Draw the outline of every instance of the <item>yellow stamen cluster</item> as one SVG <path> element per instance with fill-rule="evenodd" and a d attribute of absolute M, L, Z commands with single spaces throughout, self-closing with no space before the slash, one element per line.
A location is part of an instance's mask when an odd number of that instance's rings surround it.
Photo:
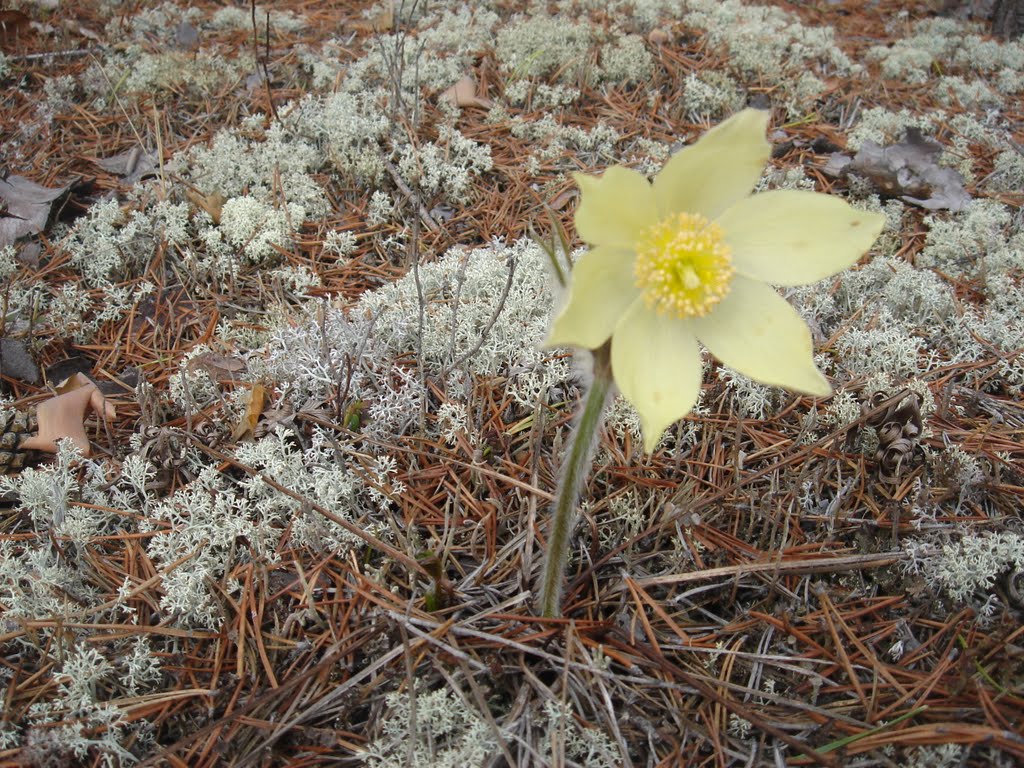
<path fill-rule="evenodd" d="M 673 215 L 653 226 L 642 235 L 636 246 L 635 278 L 646 304 L 660 315 L 673 315 L 680 318 L 704 316 L 728 293 L 735 270 L 732 265 L 731 254 L 720 227 L 698 214 L 681 213 Z"/>

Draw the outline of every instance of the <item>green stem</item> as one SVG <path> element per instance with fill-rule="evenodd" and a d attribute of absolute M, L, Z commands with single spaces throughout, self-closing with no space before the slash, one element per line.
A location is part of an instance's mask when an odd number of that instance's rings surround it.
<path fill-rule="evenodd" d="M 556 618 L 561 616 L 561 595 L 569 551 L 569 543 L 582 486 L 590 466 L 598 432 L 613 384 L 610 360 L 610 343 L 606 344 L 593 352 L 593 381 L 587 394 L 583 410 L 572 434 L 559 483 L 549 531 L 540 594 L 540 606 L 543 617 Z"/>

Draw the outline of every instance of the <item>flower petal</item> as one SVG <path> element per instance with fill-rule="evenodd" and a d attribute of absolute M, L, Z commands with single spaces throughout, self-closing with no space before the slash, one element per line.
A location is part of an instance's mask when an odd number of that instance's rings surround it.
<path fill-rule="evenodd" d="M 575 346 L 587 349 L 597 348 L 609 338 L 622 315 L 639 295 L 633 272 L 635 254 L 628 249 L 598 246 L 590 250 L 577 260 L 572 269 L 568 300 L 555 319 L 546 341 L 545 346 Z"/>
<path fill-rule="evenodd" d="M 690 411 L 699 397 L 702 379 L 700 352 L 689 321 L 660 317 L 646 307 L 642 299 L 638 299 L 628 310 L 615 330 L 612 341 L 612 369 L 615 382 L 622 393 L 634 406 L 640 415 L 645 452 L 652 452 L 665 429 Z"/>
<path fill-rule="evenodd" d="M 807 326 L 796 310 L 769 286 L 737 275 L 729 293 L 707 316 L 693 319 L 695 334 L 716 358 L 728 366 L 759 382 L 817 396 L 831 395 L 831 386 L 814 365 L 811 335 Z"/>
<path fill-rule="evenodd" d="M 581 190 L 581 199 L 575 213 L 576 230 L 582 240 L 594 245 L 614 245 L 622 247 L 632 247 L 643 230 L 656 223 L 657 215 L 651 183 L 640 172 L 620 166 L 610 166 L 599 178 L 577 173 L 573 176 Z"/>
<path fill-rule="evenodd" d="M 769 115 L 767 111 L 745 109 L 706 133 L 693 145 L 685 147 L 673 156 L 654 180 L 653 185 L 661 218 L 680 212 L 699 213 L 713 220 L 738 200 L 748 195 L 760 178 L 770 155 L 770 146 L 765 136 Z"/>
<path fill-rule="evenodd" d="M 850 267 L 868 250 L 880 234 L 885 222 L 884 215 L 856 210 L 839 198 L 809 191 L 775 190 L 742 199 L 723 213 L 717 220 L 733 253 L 733 263 L 738 273 L 755 280 L 787 286 L 810 284 Z"/>

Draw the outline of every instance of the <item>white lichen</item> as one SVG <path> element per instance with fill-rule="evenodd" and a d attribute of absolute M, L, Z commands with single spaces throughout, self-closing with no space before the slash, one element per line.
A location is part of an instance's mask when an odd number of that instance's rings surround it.
<path fill-rule="evenodd" d="M 372 768 L 461 768 L 485 764 L 498 749 L 497 737 L 494 731 L 467 698 L 466 694 L 456 695 L 444 688 L 434 691 L 420 691 L 413 697 L 406 693 L 391 693 L 386 698 L 387 708 L 380 721 L 380 733 L 358 757 Z"/>
<path fill-rule="evenodd" d="M 561 16 L 541 14 L 532 16 L 519 16 L 506 23 L 497 33 L 495 44 L 495 53 L 501 67 L 514 78 L 539 78 L 555 76 L 562 82 L 574 82 L 586 72 L 589 61 L 589 52 L 596 39 L 596 31 L 588 22 L 568 20 Z"/>
<path fill-rule="evenodd" d="M 976 594 L 991 590 L 997 577 L 1009 569 L 1024 570 L 1024 537 L 1010 531 L 973 533 L 965 531 L 940 544 L 924 539 L 910 539 L 905 542 L 904 548 L 909 557 L 906 568 L 912 572 L 921 573 L 931 586 L 947 593 L 953 600 L 964 601 Z"/>

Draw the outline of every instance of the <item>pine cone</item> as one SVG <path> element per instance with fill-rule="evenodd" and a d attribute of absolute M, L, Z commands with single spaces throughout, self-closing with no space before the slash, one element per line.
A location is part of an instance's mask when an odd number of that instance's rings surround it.
<path fill-rule="evenodd" d="M 12 474 L 20 471 L 24 466 L 27 452 L 20 447 L 23 440 L 37 431 L 36 415 L 34 407 L 26 411 L 9 409 L 0 412 L 0 473 L 7 474 Z"/>

